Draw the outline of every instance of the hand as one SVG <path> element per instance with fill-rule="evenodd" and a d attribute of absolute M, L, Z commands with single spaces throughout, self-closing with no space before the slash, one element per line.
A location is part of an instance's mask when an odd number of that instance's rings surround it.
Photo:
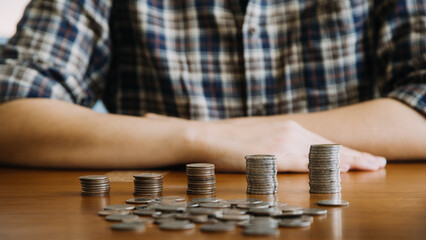
<path fill-rule="evenodd" d="M 165 117 L 149 114 L 146 118 L 154 118 L 164 121 L 177 121 L 186 122 L 193 125 L 193 134 L 195 150 L 191 159 L 197 159 L 197 154 L 199 161 L 215 162 L 216 168 L 220 171 L 234 171 L 241 172 L 245 171 L 245 161 L 244 156 L 251 154 L 271 154 L 276 155 L 277 159 L 278 169 L 281 172 L 285 171 L 298 172 L 307 172 L 308 157 L 310 145 L 317 144 L 332 143 L 332 142 L 314 133 L 307 130 L 294 121 L 289 120 L 283 121 L 264 122 L 254 121 L 246 121 L 242 124 L 238 124 L 238 121 L 197 122 Z M 345 172 L 351 169 L 364 170 L 377 170 L 386 166 L 386 160 L 381 157 L 377 157 L 370 154 L 357 151 L 346 147 L 342 147 L 340 152 L 341 170 Z"/>

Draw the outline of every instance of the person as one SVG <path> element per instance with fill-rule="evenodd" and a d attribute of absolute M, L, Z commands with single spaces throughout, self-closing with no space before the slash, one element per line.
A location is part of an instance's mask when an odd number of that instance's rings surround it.
<path fill-rule="evenodd" d="M 344 146 L 341 150 L 341 170 L 375 170 L 385 167 L 386 161 L 426 159 L 426 82 L 426 3 L 422 1 L 403 1 L 297 0 L 292 1 L 152 0 L 127 1 L 97 0 L 75 0 L 53 1 L 33 0 L 27 7 L 14 35 L 5 46 L 0 65 L 0 160 L 4 165 L 57 168 L 151 168 L 194 162 L 212 162 L 219 171 L 245 171 L 244 155 L 260 153 L 275 154 L 278 159 L 278 171 L 307 172 L 309 145 L 319 143 L 338 143 Z M 89 109 L 98 99 L 102 99 L 110 113 L 100 114 Z"/>

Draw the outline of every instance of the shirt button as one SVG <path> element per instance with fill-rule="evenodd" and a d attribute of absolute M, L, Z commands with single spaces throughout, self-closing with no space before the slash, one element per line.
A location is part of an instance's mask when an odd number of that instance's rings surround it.
<path fill-rule="evenodd" d="M 256 107 L 255 107 L 254 111 L 254 115 L 257 116 L 261 116 L 266 115 L 266 112 L 263 106 L 264 105 L 260 105 Z"/>
<path fill-rule="evenodd" d="M 250 27 L 249 30 L 248 29 L 250 35 L 252 35 L 256 33 L 256 28 L 252 27 Z"/>

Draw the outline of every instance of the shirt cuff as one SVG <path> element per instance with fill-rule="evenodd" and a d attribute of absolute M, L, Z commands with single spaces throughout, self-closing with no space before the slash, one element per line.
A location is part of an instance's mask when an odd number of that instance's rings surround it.
<path fill-rule="evenodd" d="M 404 103 L 413 108 L 419 112 L 424 116 L 426 116 L 426 84 L 409 84 L 407 85 L 401 86 L 397 88 L 388 94 L 387 97 L 389 97 L 400 101 Z"/>

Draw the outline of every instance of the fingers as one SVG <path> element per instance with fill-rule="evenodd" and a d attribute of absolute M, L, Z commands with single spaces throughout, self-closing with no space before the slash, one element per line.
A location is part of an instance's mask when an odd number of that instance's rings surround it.
<path fill-rule="evenodd" d="M 340 166 L 342 173 L 351 170 L 371 170 L 371 171 L 380 169 L 385 167 L 387 162 L 384 157 L 376 156 L 369 154 L 370 153 L 361 152 L 344 147 L 343 146 L 341 153 L 341 166 Z"/>

